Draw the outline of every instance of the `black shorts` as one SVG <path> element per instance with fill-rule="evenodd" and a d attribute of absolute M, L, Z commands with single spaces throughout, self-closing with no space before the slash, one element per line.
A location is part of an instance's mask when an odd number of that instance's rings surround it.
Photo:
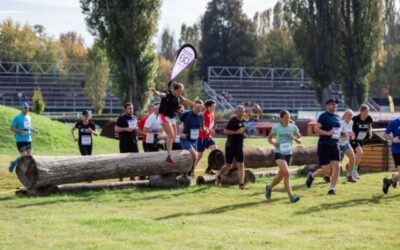
<path fill-rule="evenodd" d="M 291 164 L 292 156 L 293 155 L 284 155 L 280 153 L 275 153 L 275 160 L 282 160 L 286 161 L 289 166 Z"/>
<path fill-rule="evenodd" d="M 395 165 L 395 166 L 397 169 L 399 165 L 400 167 L 400 153 L 392 153 L 392 155 Z"/>
<path fill-rule="evenodd" d="M 356 140 L 352 140 L 351 142 L 350 140 L 350 144 L 354 151 L 355 152 L 357 147 L 362 147 L 363 145 L 363 141 Z"/>
<path fill-rule="evenodd" d="M 122 144 L 120 143 L 119 145 L 120 153 L 135 153 L 139 152 L 138 147 L 136 143 Z"/>
<path fill-rule="evenodd" d="M 236 162 L 243 163 L 244 161 L 244 155 L 243 148 L 227 147 L 225 149 L 225 162 L 228 164 L 232 164 L 234 159 L 236 159 Z"/>
<path fill-rule="evenodd" d="M 32 151 L 32 146 L 31 141 L 27 141 L 29 142 L 18 142 L 16 143 L 18 151 L 21 153 L 27 152 L 28 151 Z"/>
<path fill-rule="evenodd" d="M 145 152 L 156 152 L 161 150 L 165 150 L 164 144 L 158 143 L 156 145 L 152 143 L 146 143 L 146 147 L 147 151 Z"/>
<path fill-rule="evenodd" d="M 182 147 L 180 143 L 178 143 L 174 142 L 173 145 L 172 150 L 182 150 Z"/>
<path fill-rule="evenodd" d="M 341 157 L 340 153 L 339 146 L 338 144 L 318 144 L 318 150 L 319 163 L 321 166 L 330 164 L 331 161 L 340 161 Z"/>
<path fill-rule="evenodd" d="M 79 149 L 82 156 L 87 155 L 92 155 L 92 145 L 79 145 Z"/>

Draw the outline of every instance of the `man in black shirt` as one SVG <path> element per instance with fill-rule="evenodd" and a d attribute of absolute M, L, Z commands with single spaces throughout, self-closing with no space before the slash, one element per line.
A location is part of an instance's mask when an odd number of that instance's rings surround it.
<path fill-rule="evenodd" d="M 96 131 L 95 125 L 90 119 L 90 115 L 88 111 L 84 110 L 82 113 L 82 120 L 77 122 L 71 131 L 74 141 L 78 141 L 79 148 L 81 155 L 92 155 L 93 142 L 92 138 L 92 134 L 96 136 L 99 134 Z M 74 132 L 78 129 L 78 133 L 79 135 L 77 139 Z"/>
<path fill-rule="evenodd" d="M 119 145 L 120 153 L 135 153 L 139 152 L 137 142 L 138 121 L 137 117 L 133 115 L 134 109 L 132 102 L 124 104 L 125 114 L 119 117 L 116 124 L 114 129 L 117 134 L 118 132 L 119 138 Z M 120 182 L 123 179 L 120 177 Z"/>
<path fill-rule="evenodd" d="M 359 179 L 358 166 L 361 161 L 363 153 L 362 147 L 363 145 L 363 140 L 367 138 L 370 139 L 372 138 L 372 124 L 373 120 L 369 114 L 369 107 L 366 105 L 362 105 L 360 108 L 360 114 L 353 117 L 353 131 L 355 134 L 355 139 L 350 141 L 350 143 L 355 153 L 355 164 L 354 169 L 352 174 L 353 178 Z"/>
<path fill-rule="evenodd" d="M 230 171 L 233 165 L 233 160 L 236 159 L 236 164 L 238 169 L 239 181 L 239 188 L 243 190 L 249 188 L 244 185 L 245 176 L 244 157 L 243 146 L 243 142 L 246 123 L 244 119 L 245 107 L 239 104 L 236 108 L 236 116 L 231 119 L 228 123 L 226 128 L 223 133 L 227 135 L 227 139 L 225 147 L 225 165 L 221 169 L 216 179 L 215 183 L 217 187 L 221 187 L 221 178 Z"/>

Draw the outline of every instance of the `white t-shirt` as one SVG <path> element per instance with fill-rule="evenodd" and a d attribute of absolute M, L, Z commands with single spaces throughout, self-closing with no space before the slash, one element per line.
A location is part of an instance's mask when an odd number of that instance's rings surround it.
<path fill-rule="evenodd" d="M 145 123 L 144 128 L 149 128 L 154 129 L 156 128 L 159 129 L 163 127 L 161 125 L 162 123 L 160 115 L 155 115 L 157 114 L 152 113 L 147 119 Z M 146 139 L 145 143 L 153 143 L 154 141 L 154 133 L 152 132 L 147 132 L 146 135 Z M 160 136 L 164 136 L 167 134 L 163 131 L 162 132 L 158 132 L 156 133 Z M 160 140 L 159 143 L 162 143 L 163 141 L 164 140 Z"/>
<path fill-rule="evenodd" d="M 349 143 L 349 139 L 353 131 L 352 129 L 353 125 L 353 121 L 350 121 L 350 123 L 348 123 L 344 120 L 342 120 L 340 121 L 341 127 L 341 132 L 346 133 L 347 136 L 345 137 L 340 137 L 339 142 L 340 145 L 344 145 L 348 143 Z"/>

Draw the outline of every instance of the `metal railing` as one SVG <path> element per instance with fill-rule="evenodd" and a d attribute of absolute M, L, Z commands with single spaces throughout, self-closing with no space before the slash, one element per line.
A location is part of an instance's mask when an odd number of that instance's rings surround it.
<path fill-rule="evenodd" d="M 233 106 L 228 102 L 224 96 L 218 94 L 205 82 L 203 82 L 203 90 L 206 96 L 217 101 L 218 101 L 218 103 L 217 108 L 223 111 L 228 111 L 232 112 L 235 110 Z"/>
<path fill-rule="evenodd" d="M 250 67 L 231 67 L 213 66 L 209 66 L 208 69 L 208 81 L 215 80 L 226 80 L 230 79 L 241 80 L 253 80 L 272 81 L 270 82 L 279 81 L 288 81 L 309 82 L 309 79 L 305 77 L 304 69 L 300 68 L 272 68 Z"/>

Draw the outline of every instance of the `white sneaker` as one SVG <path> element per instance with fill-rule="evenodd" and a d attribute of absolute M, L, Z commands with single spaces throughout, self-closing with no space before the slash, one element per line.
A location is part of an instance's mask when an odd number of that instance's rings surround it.
<path fill-rule="evenodd" d="M 360 176 L 358 172 L 359 171 L 353 170 L 352 175 L 353 178 L 356 179 L 360 179 Z"/>

